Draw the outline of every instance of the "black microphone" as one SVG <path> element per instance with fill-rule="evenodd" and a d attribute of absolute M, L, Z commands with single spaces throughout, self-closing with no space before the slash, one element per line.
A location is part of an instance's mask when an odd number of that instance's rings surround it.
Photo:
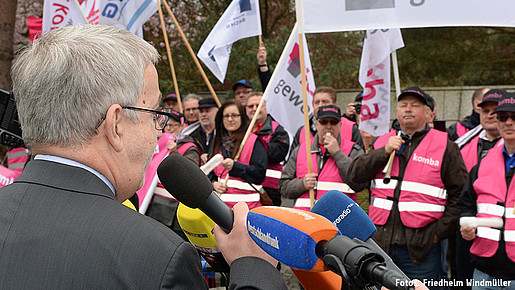
<path fill-rule="evenodd" d="M 164 159 L 158 167 L 157 172 L 159 178 L 164 188 L 182 203 L 191 208 L 198 208 L 210 218 L 228 234 L 232 229 L 234 220 L 233 211 L 222 201 L 214 190 L 212 184 L 205 174 L 192 162 L 178 153 L 174 152 Z"/>

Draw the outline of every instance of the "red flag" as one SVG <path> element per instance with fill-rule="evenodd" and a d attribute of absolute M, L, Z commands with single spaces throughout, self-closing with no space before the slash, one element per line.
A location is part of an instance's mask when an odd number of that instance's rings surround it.
<path fill-rule="evenodd" d="M 42 32 L 42 22 L 43 22 L 42 18 L 35 17 L 30 15 L 27 19 L 27 25 L 29 29 L 29 38 L 32 43 L 35 38 L 36 38 L 40 36 Z"/>

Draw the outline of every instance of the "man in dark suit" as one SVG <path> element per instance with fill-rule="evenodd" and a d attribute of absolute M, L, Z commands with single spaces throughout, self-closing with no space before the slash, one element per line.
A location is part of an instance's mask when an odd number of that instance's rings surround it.
<path fill-rule="evenodd" d="M 157 72 L 154 66 L 158 58 L 157 51 L 149 44 L 127 31 L 108 26 L 96 25 L 82 25 L 53 30 L 34 42 L 33 46 L 22 53 L 12 69 L 13 84 L 25 143 L 36 156 L 14 183 L 0 190 L 0 289 L 153 289 L 160 288 L 199 289 L 208 288 L 201 273 L 199 256 L 195 249 L 165 226 L 122 205 L 143 183 L 144 171 L 154 151 L 159 130 L 166 126 L 167 116 L 158 110 L 160 98 Z M 233 287 L 286 288 L 280 274 L 274 269 L 275 263 L 251 241 L 242 222 L 248 209 L 242 204 L 235 211 L 235 224 L 230 236 L 219 233 L 220 247 L 232 268 L 231 283 Z M 265 274 L 266 279 L 260 279 L 249 271 Z M 247 246 L 230 252 L 230 247 L 242 244 Z"/>

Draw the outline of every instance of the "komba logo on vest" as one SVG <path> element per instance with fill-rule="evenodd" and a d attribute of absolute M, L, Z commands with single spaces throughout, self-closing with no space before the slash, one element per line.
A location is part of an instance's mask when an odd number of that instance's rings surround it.
<path fill-rule="evenodd" d="M 439 167 L 439 161 L 437 160 L 433 160 L 432 158 L 428 158 L 420 156 L 416 156 L 418 155 L 415 152 L 413 155 L 413 161 L 419 162 L 433 166 Z"/>

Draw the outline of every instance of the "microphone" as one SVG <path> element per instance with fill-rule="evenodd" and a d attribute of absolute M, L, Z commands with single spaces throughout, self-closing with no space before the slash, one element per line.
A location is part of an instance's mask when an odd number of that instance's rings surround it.
<path fill-rule="evenodd" d="M 247 218 L 247 228 L 252 239 L 267 253 L 282 263 L 294 268 L 313 271 L 323 271 L 329 269 L 344 277 L 343 281 L 347 286 L 356 285 L 362 287 L 368 287 L 376 284 L 385 285 L 393 289 L 408 289 L 410 280 L 404 278 L 401 274 L 386 268 L 383 257 L 371 249 L 363 242 L 340 235 L 338 229 L 327 219 L 317 214 L 289 208 L 273 207 L 259 207 L 250 211 Z M 398 283 L 402 281 L 407 283 Z"/>
<path fill-rule="evenodd" d="M 377 245 L 372 238 L 377 231 L 377 229 L 370 218 L 364 210 L 344 193 L 336 190 L 332 190 L 324 194 L 312 208 L 311 212 L 319 214 L 330 220 L 339 230 L 341 234 L 351 239 L 357 239 L 366 243 L 371 248 L 382 256 L 388 268 L 403 275 L 404 279 L 410 280 L 398 267 L 383 249 Z"/>
<path fill-rule="evenodd" d="M 223 156 L 220 154 L 216 154 L 208 161 L 203 165 L 200 168 L 204 173 L 205 174 L 207 175 L 219 165 L 223 160 Z"/>
<path fill-rule="evenodd" d="M 488 218 L 466 217 L 461 217 L 460 220 L 460 226 L 471 227 L 486 227 L 499 228 L 499 229 L 503 227 L 503 220 L 500 218 Z"/>
<path fill-rule="evenodd" d="M 193 209 L 181 203 L 177 207 L 177 216 L 178 222 L 189 241 L 198 250 L 201 255 L 209 264 L 214 272 L 230 273 L 230 267 L 227 263 L 218 247 L 218 244 L 213 233 L 213 229 L 215 224 L 211 219 L 198 209 Z"/>
<path fill-rule="evenodd" d="M 221 200 L 213 189 L 211 182 L 203 172 L 192 162 L 175 151 L 163 160 L 157 169 L 157 173 L 164 188 L 174 196 L 179 201 L 189 207 L 199 209 L 203 212 L 226 232 L 229 233 L 232 229 L 234 218 L 232 210 Z"/>

